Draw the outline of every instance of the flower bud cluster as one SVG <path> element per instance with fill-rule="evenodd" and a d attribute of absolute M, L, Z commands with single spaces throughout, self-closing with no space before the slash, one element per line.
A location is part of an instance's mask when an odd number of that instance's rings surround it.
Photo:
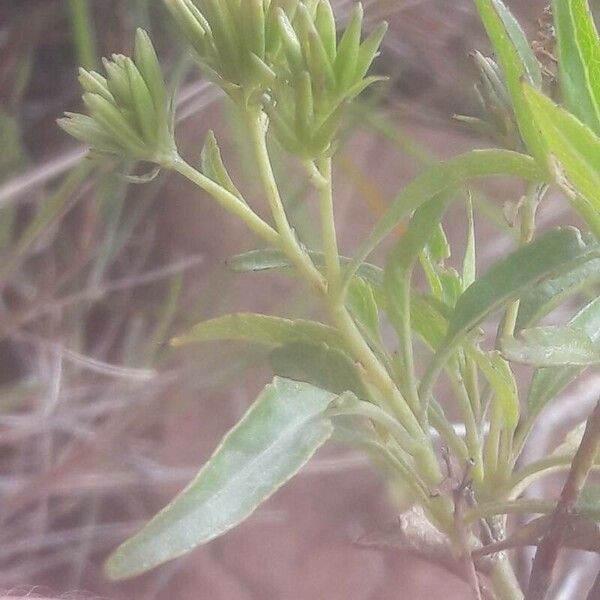
<path fill-rule="evenodd" d="M 65 117 L 58 120 L 58 124 L 73 137 L 89 145 L 94 154 L 115 156 L 127 160 L 141 160 L 159 163 L 171 156 L 174 150 L 172 119 L 172 109 L 156 54 L 152 44 L 146 32 L 140 29 L 136 33 L 134 59 L 121 55 L 113 55 L 110 60 L 104 58 L 105 77 L 96 72 L 80 69 L 79 80 L 84 91 L 83 100 L 88 114 L 66 113 Z"/>
<path fill-rule="evenodd" d="M 348 25 L 339 39 L 330 0 L 164 0 L 201 66 L 205 75 L 218 85 L 245 111 L 264 110 L 278 139 L 287 150 L 306 159 L 313 159 L 330 152 L 345 104 L 379 78 L 366 75 L 377 53 L 387 27 L 384 22 L 362 41 L 363 12 L 360 3 L 355 7 Z M 94 72 L 79 71 L 87 115 L 69 113 L 58 123 L 70 134 L 89 145 L 96 154 L 163 163 L 174 153 L 172 108 L 154 49 L 146 33 L 138 29 L 133 59 L 118 54 L 104 61 L 106 77 Z"/>
<path fill-rule="evenodd" d="M 327 151 L 330 147 L 341 117 L 343 106 L 379 78 L 366 76 L 378 50 L 386 30 L 386 24 L 382 24 L 361 43 L 363 12 L 359 3 L 353 11 L 349 24 L 339 40 L 330 0 L 165 0 L 169 8 L 194 51 L 206 75 L 221 87 L 235 101 L 247 105 L 262 106 L 269 115 L 272 126 L 279 140 L 288 150 L 305 158 L 313 158 Z"/>
<path fill-rule="evenodd" d="M 478 52 L 474 52 L 472 57 L 479 74 L 479 81 L 474 87 L 481 107 L 483 118 L 461 117 L 459 119 L 474 127 L 478 131 L 493 138 L 503 147 L 514 150 L 523 150 L 523 144 L 512 106 L 512 102 L 500 68 L 493 59 L 485 56 Z"/>

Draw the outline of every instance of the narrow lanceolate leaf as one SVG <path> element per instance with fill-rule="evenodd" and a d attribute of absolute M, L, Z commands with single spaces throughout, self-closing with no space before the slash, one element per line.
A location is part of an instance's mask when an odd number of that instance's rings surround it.
<path fill-rule="evenodd" d="M 235 185 L 228 172 L 223 162 L 219 146 L 213 131 L 209 130 L 201 154 L 201 164 L 202 172 L 208 177 L 223 187 L 238 198 L 239 200 L 244 201 L 243 197 Z"/>
<path fill-rule="evenodd" d="M 499 261 L 469 287 L 458 300 L 450 322 L 448 334 L 444 345 L 451 347 L 489 315 L 509 302 L 519 297 L 524 292 L 545 277 L 549 277 L 569 263 L 575 261 L 585 254 L 587 248 L 581 238 L 579 231 L 569 226 L 548 232 L 532 242 Z"/>
<path fill-rule="evenodd" d="M 467 203 L 467 239 L 465 253 L 463 261 L 462 278 L 463 289 L 467 288 L 476 280 L 476 243 L 473 204 L 470 194 Z"/>
<path fill-rule="evenodd" d="M 448 325 L 448 315 L 452 309 L 430 296 L 425 296 L 414 294 L 411 297 L 410 309 L 411 313 L 411 326 L 413 330 L 431 349 L 436 350 L 441 344 L 446 336 Z"/>
<path fill-rule="evenodd" d="M 540 161 L 544 155 L 544 147 L 533 124 L 532 111 L 525 99 L 522 88 L 522 80 L 526 80 L 537 88 L 541 87 L 541 71 L 538 63 L 521 28 L 510 12 L 501 0 L 474 0 L 488 35 L 495 50 L 505 78 L 507 87 L 511 96 L 515 114 L 523 140 L 530 153 Z"/>
<path fill-rule="evenodd" d="M 381 241 L 390 233 L 409 215 L 420 206 L 439 194 L 476 178 L 499 175 L 508 175 L 531 181 L 545 180 L 545 175 L 532 158 L 518 153 L 501 150 L 474 150 L 434 165 L 407 185 L 403 189 L 378 222 L 368 237 L 361 245 L 346 272 L 346 277 L 350 278 Z"/>
<path fill-rule="evenodd" d="M 542 281 L 521 298 L 516 326 L 517 330 L 532 327 L 566 300 L 584 289 L 600 283 L 600 245 L 592 242 L 589 246 L 589 251 L 576 265 L 568 264 L 564 270 L 555 277 Z"/>
<path fill-rule="evenodd" d="M 553 399 L 568 385 L 580 375 L 585 367 L 577 366 L 566 366 L 557 368 L 542 368 L 537 370 L 532 379 L 527 399 L 528 411 L 528 417 L 532 419 Z M 600 296 L 582 309 L 569 323 L 569 327 L 580 329 L 592 340 L 596 348 L 600 348 Z"/>
<path fill-rule="evenodd" d="M 508 336 L 501 338 L 500 345 L 503 356 L 512 362 L 541 367 L 550 367 L 574 365 L 587 365 L 600 363 L 600 348 L 596 347 L 590 337 L 579 328 L 566 326 L 546 326 L 522 330 L 516 338 Z"/>
<path fill-rule="evenodd" d="M 372 285 L 360 277 L 355 277 L 351 283 L 349 289 L 346 303 L 353 317 L 368 333 L 371 339 L 380 339 L 378 307 Z"/>
<path fill-rule="evenodd" d="M 595 212 L 600 212 L 600 138 L 570 113 L 555 104 L 548 97 L 526 85 L 524 89 L 527 100 L 532 109 L 535 125 L 547 145 L 549 154 L 548 160 L 550 169 L 556 180 L 571 198 L 575 199 L 578 192 Z M 553 159 L 557 160 L 559 164 L 553 164 Z"/>
<path fill-rule="evenodd" d="M 188 552 L 194 548 L 221 535 L 248 517 L 264 501 L 293 476 L 332 434 L 332 424 L 323 414 L 336 396 L 330 393 L 307 384 L 276 378 L 261 394 L 237 425 L 227 434 L 218 448 L 193 481 L 137 534 L 119 547 L 106 563 L 105 570 L 110 579 L 123 579 L 137 575 Z"/>
<path fill-rule="evenodd" d="M 227 266 L 232 270 L 238 273 L 268 271 L 278 271 L 292 268 L 292 265 L 288 257 L 281 251 L 274 249 L 267 248 L 263 249 L 255 250 L 234 256 L 227 261 Z M 363 263 L 358 270 L 357 275 L 361 277 L 370 283 L 375 286 L 381 286 L 383 275 L 382 269 L 374 265 L 367 263 Z M 325 267 L 325 260 L 322 252 L 309 251 L 309 256 L 317 267 L 321 268 Z M 347 257 L 339 256 L 341 264 L 347 265 L 350 261 Z"/>
<path fill-rule="evenodd" d="M 600 41 L 587 0 L 553 0 L 552 4 L 556 34 L 560 84 L 564 102 L 569 110 L 598 135 L 600 135 Z"/>
<path fill-rule="evenodd" d="M 202 322 L 193 327 L 190 331 L 173 339 L 171 343 L 175 346 L 179 346 L 191 343 L 221 340 L 240 340 L 254 342 L 269 345 L 280 345 L 294 342 L 323 343 L 336 348 L 343 348 L 344 344 L 342 338 L 336 330 L 318 322 L 306 320 L 293 320 L 272 316 L 248 313 L 232 314 Z"/>
<path fill-rule="evenodd" d="M 406 331 L 406 322 L 405 317 L 406 311 L 410 310 L 410 283 L 413 270 L 419 256 L 435 234 L 444 213 L 449 203 L 449 194 L 440 194 L 418 208 L 415 212 L 405 233 L 389 254 L 384 273 L 384 287 L 386 298 L 386 305 L 389 316 L 399 335 L 405 342 L 409 344 L 410 331 Z"/>
<path fill-rule="evenodd" d="M 274 349 L 271 354 L 271 365 L 275 374 L 290 379 L 306 382 L 336 394 L 340 394 L 348 391 L 363 399 L 367 397 L 366 391 L 355 364 L 348 355 L 341 351 L 323 344 L 305 343 L 291 343 Z"/>

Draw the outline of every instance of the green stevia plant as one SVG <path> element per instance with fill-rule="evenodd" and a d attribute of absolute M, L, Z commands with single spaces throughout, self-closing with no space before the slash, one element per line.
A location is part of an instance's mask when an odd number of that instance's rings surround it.
<path fill-rule="evenodd" d="M 429 167 L 400 191 L 351 258 L 339 256 L 334 218 L 332 162 L 345 109 L 364 89 L 381 78 L 367 75 L 387 29 L 384 23 L 364 36 L 362 7 L 357 5 L 340 33 L 329 0 L 164 0 L 203 74 L 223 90 L 243 120 L 272 220 L 261 219 L 230 176 L 213 133 L 208 134 L 198 166 L 180 157 L 174 135 L 174 111 L 151 40 L 138 30 L 133 58 L 117 55 L 104 62 L 105 76 L 84 69 L 79 72 L 87 114 L 69 114 L 58 122 L 71 135 L 89 145 L 93 156 L 150 163 L 188 178 L 249 227 L 264 247 L 230 259 L 234 271 L 284 271 L 304 281 L 323 306 L 326 323 L 242 312 L 202 322 L 173 341 L 174 346 L 217 340 L 243 340 L 268 346 L 275 376 L 188 486 L 138 533 L 119 547 L 106 562 L 106 574 L 114 580 L 135 576 L 184 554 L 234 528 L 297 472 L 327 440 L 336 440 L 361 448 L 403 489 L 411 502 L 405 517 L 418 525 L 405 532 L 406 544 L 422 556 L 448 566 L 469 584 L 473 598 L 541 600 L 547 594 L 560 547 L 600 550 L 600 498 L 586 478 L 600 462 L 600 409 L 552 455 L 528 465 L 519 461 L 529 435 L 544 408 L 589 367 L 600 361 L 600 41 L 586 0 L 553 0 L 552 65 L 542 67 L 534 48 L 502 0 L 474 0 L 493 47 L 495 58 L 474 54 L 481 76 L 476 89 L 483 106 L 480 117 L 459 117 L 492 137 L 501 148 L 469 151 Z M 466 251 L 460 272 L 445 264 L 451 253 L 443 228 L 444 213 L 474 179 L 506 175 L 525 182 L 527 192 L 510 210 L 519 244 L 482 273 L 478 273 L 472 209 L 469 202 Z M 307 249 L 290 224 L 266 142 L 270 136 L 298 162 L 319 198 L 322 247 Z M 537 233 L 535 211 L 553 185 L 560 188 L 578 216 L 582 227 L 565 226 Z M 559 500 L 522 498 L 531 483 L 560 469 L 569 473 Z M 538 547 L 528 585 L 516 580 L 509 552 L 526 545 Z M 366 262 L 371 252 L 407 218 L 408 224 L 380 267 Z M 549 326 L 543 319 L 561 303 L 577 300 L 579 308 L 567 323 Z M 451 423 L 439 398 L 441 380 L 446 381 L 462 425 Z M 513 365 L 530 365 L 534 371 L 525 392 L 518 387 Z M 537 516 L 512 533 L 506 522 L 512 514 Z M 429 291 L 418 291 L 412 279 L 418 268 L 424 272 Z M 501 317 L 494 336 L 481 327 L 497 314 Z M 392 325 L 397 342 L 391 347 L 381 328 Z M 415 347 L 427 350 L 425 366 L 416 361 Z"/>

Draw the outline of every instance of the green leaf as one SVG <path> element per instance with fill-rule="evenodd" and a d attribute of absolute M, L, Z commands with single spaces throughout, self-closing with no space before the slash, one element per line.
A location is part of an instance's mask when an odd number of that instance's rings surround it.
<path fill-rule="evenodd" d="M 222 160 L 220 149 L 213 131 L 209 130 L 201 154 L 201 167 L 203 174 L 227 190 L 243 202 L 245 202 L 241 194 L 232 180 Z"/>
<path fill-rule="evenodd" d="M 528 86 L 524 86 L 525 95 L 532 109 L 534 122 L 549 149 L 548 163 L 555 180 L 574 202 L 575 208 L 582 212 L 583 218 L 589 217 L 587 213 L 577 205 L 577 192 L 582 196 L 595 214 L 600 213 L 600 139 L 587 127 L 568 112 L 555 104 L 548 97 Z M 560 166 L 554 163 L 555 158 Z"/>
<path fill-rule="evenodd" d="M 466 290 L 459 299 L 449 324 L 449 330 L 444 345 L 449 347 L 453 346 L 490 314 L 507 303 L 518 298 L 527 290 L 544 278 L 551 276 L 567 264 L 578 259 L 587 251 L 577 228 L 566 227 L 549 231 L 529 244 L 525 245 L 495 264 Z"/>
<path fill-rule="evenodd" d="M 151 93 L 155 109 L 160 116 L 166 109 L 167 101 L 167 92 L 159 61 L 150 38 L 147 33 L 142 29 L 138 28 L 136 31 L 134 55 L 135 59 L 135 63 L 146 83 Z"/>
<path fill-rule="evenodd" d="M 470 193 L 467 202 L 467 239 L 465 253 L 463 261 L 462 280 L 463 289 L 467 288 L 476 280 L 476 243 L 473 205 Z"/>
<path fill-rule="evenodd" d="M 600 245 L 591 243 L 588 254 L 575 264 L 569 264 L 565 270 L 556 277 L 548 279 L 537 285 L 521 298 L 516 326 L 517 330 L 533 326 L 568 298 L 589 286 L 592 286 L 600 282 Z"/>
<path fill-rule="evenodd" d="M 494 402 L 501 411 L 504 418 L 504 423 L 507 430 L 512 431 L 516 428 L 519 419 L 520 409 L 517 385 L 513 374 L 507 362 L 502 358 L 498 352 L 485 353 L 473 348 L 467 347 L 468 356 L 473 359 L 489 383 L 494 393 Z"/>
<path fill-rule="evenodd" d="M 356 4 L 353 9 L 349 23 L 341 38 L 340 42 L 337 49 L 337 54 L 334 65 L 334 69 L 339 89 L 344 90 L 354 83 L 353 79 L 357 71 L 363 16 L 363 9 L 361 4 Z"/>
<path fill-rule="evenodd" d="M 410 292 L 412 274 L 416 262 L 437 232 L 439 235 L 439 223 L 449 203 L 450 194 L 440 194 L 419 207 L 415 212 L 406 231 L 388 255 L 384 275 L 384 288 L 386 299 L 386 309 L 400 339 L 404 345 L 410 343 L 409 337 L 410 333 L 404 318 L 410 306 L 411 299 Z M 439 299 L 442 291 L 440 286 L 439 294 L 433 293 Z M 438 255 L 443 254 L 438 245 Z"/>
<path fill-rule="evenodd" d="M 347 391 L 353 392 L 358 398 L 366 398 L 367 394 L 355 364 L 346 354 L 339 350 L 322 344 L 300 343 L 291 343 L 274 349 L 270 354 L 271 365 L 275 374 L 290 379 L 307 382 L 336 394 L 340 394 Z"/>
<path fill-rule="evenodd" d="M 374 292 L 372 286 L 365 280 L 359 277 L 355 277 L 350 285 L 346 301 L 349 310 L 353 317 L 368 333 L 371 338 L 376 340 L 380 339 L 379 320 L 379 315 L 378 308 Z"/>
<path fill-rule="evenodd" d="M 557 446 L 552 453 L 554 456 L 574 456 L 581 444 L 586 426 L 586 421 L 580 423 L 567 433 L 562 443 Z"/>
<path fill-rule="evenodd" d="M 271 345 L 280 345 L 295 342 L 325 343 L 332 347 L 343 349 L 344 345 L 343 339 L 335 329 L 318 322 L 298 319 L 294 320 L 272 316 L 249 313 L 239 313 L 224 316 L 202 322 L 193 327 L 190 331 L 173 339 L 170 343 L 175 346 L 179 346 L 191 343 L 220 340 L 241 340 Z"/>
<path fill-rule="evenodd" d="M 292 265 L 287 256 L 282 252 L 276 249 L 266 248 L 251 251 L 234 256 L 227 261 L 227 265 L 232 271 L 243 273 L 290 269 Z M 358 270 L 357 275 L 374 286 L 380 286 L 383 278 L 383 273 L 382 269 L 374 265 L 367 263 L 363 263 Z M 325 260 L 322 252 L 309 251 L 308 254 L 318 268 L 325 268 Z M 342 265 L 350 263 L 350 259 L 343 257 L 339 257 Z"/>
<path fill-rule="evenodd" d="M 522 81 L 525 80 L 540 89 L 542 79 L 539 65 L 521 28 L 510 12 L 501 0 L 474 0 L 488 35 L 493 45 L 504 74 L 507 87 L 511 96 L 515 114 L 522 137 L 530 153 L 539 160 L 545 155 L 544 147 L 533 124 L 533 116 L 532 111 L 523 94 Z"/>
<path fill-rule="evenodd" d="M 366 75 L 370 67 L 374 60 L 378 55 L 381 44 L 388 28 L 388 24 L 385 22 L 379 24 L 360 46 L 356 63 L 356 70 L 355 77 L 357 81 L 362 80 Z"/>
<path fill-rule="evenodd" d="M 433 234 L 429 240 L 427 245 L 429 254 L 434 262 L 440 264 L 442 263 L 451 256 L 451 248 L 442 224 L 440 222 L 433 232 Z"/>
<path fill-rule="evenodd" d="M 441 344 L 446 336 L 448 325 L 448 316 L 451 311 L 449 307 L 429 296 L 414 294 L 411 297 L 411 324 L 412 328 L 416 333 L 431 349 L 436 350 Z"/>
<path fill-rule="evenodd" d="M 210 459 L 191 483 L 138 533 L 118 548 L 108 560 L 105 567 L 107 575 L 114 580 L 132 577 L 186 553 L 196 547 L 221 535 L 250 516 L 255 509 L 293 476 L 332 434 L 332 424 L 323 414 L 335 397 L 333 394 L 304 383 L 275 378 L 272 384 L 268 385 L 240 421 L 225 437 Z"/>
<path fill-rule="evenodd" d="M 345 277 L 348 281 L 379 243 L 390 233 L 409 215 L 420 206 L 443 192 L 448 191 L 472 179 L 497 175 L 508 175 L 531 181 L 545 180 L 545 175 L 532 158 L 523 154 L 502 150 L 474 150 L 434 165 L 415 179 L 403 189 L 381 218 L 365 241 L 361 244 L 356 255 L 346 269 Z"/>
<path fill-rule="evenodd" d="M 534 375 L 529 389 L 527 401 L 528 409 L 528 420 L 533 420 L 550 401 L 554 398 L 583 372 L 584 367 L 576 366 L 568 366 L 559 368 L 546 368 L 538 369 Z M 584 332 L 597 346 L 600 341 L 600 296 L 582 309 L 568 324 L 572 327 L 576 327 Z"/>
<path fill-rule="evenodd" d="M 563 99 L 566 107 L 581 121 L 600 136 L 600 41 L 587 0 L 553 0 L 552 4 L 556 34 L 559 71 L 559 78 Z"/>
<path fill-rule="evenodd" d="M 547 326 L 522 330 L 517 337 L 506 336 L 500 339 L 500 346 L 503 356 L 509 361 L 539 367 L 551 367 L 571 365 L 588 365 L 600 362 L 600 349 L 595 347 L 589 336 L 580 329 L 566 326 Z"/>

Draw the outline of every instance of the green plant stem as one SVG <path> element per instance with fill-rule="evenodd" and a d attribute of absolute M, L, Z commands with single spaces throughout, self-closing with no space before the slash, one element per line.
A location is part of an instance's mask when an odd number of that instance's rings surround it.
<path fill-rule="evenodd" d="M 410 455 L 414 455 L 417 448 L 417 442 L 408 433 L 401 423 L 385 410 L 374 404 L 362 401 L 356 403 L 352 403 L 349 409 L 343 406 L 339 409 L 331 409 L 331 416 L 342 415 L 352 415 L 361 416 L 381 425 L 394 437 L 402 449 L 404 451 Z"/>
<path fill-rule="evenodd" d="M 412 338 L 411 307 L 411 292 L 410 288 L 412 268 L 405 271 L 404 280 L 398 293 L 402 295 L 402 303 L 403 311 L 400 317 L 399 327 L 397 329 L 401 355 L 404 368 L 403 373 L 405 380 L 405 391 L 408 403 L 415 414 L 420 415 L 421 423 L 425 429 L 428 424 L 428 412 L 422 408 L 418 392 L 418 385 L 415 368 Z"/>
<path fill-rule="evenodd" d="M 511 497 L 518 497 L 530 484 L 543 477 L 554 472 L 566 470 L 570 468 L 573 456 L 566 455 L 558 456 L 551 456 L 532 463 L 524 467 L 520 470 L 512 475 L 510 481 Z M 600 469 L 600 464 L 593 464 L 593 470 Z"/>
<path fill-rule="evenodd" d="M 390 400 L 399 419 L 409 432 L 418 439 L 425 440 L 426 436 L 417 419 L 390 377 L 387 371 L 376 357 L 371 349 L 365 341 L 349 313 L 342 304 L 329 304 L 328 308 L 333 321 L 344 337 L 352 353 L 362 364 L 372 384 L 376 386 L 385 397 Z"/>
<path fill-rule="evenodd" d="M 521 246 L 525 245 L 531 242 L 535 233 L 535 221 L 537 206 L 545 193 L 547 186 L 540 186 L 538 182 L 529 184 L 527 193 L 520 208 L 520 231 L 519 242 Z M 499 330 L 498 338 L 505 336 L 510 336 L 514 335 L 520 304 L 520 300 L 518 299 L 509 305 L 502 320 Z"/>
<path fill-rule="evenodd" d="M 280 236 L 274 229 L 253 212 L 251 208 L 230 192 L 219 185 L 201 173 L 177 155 L 163 166 L 173 169 L 212 196 L 225 210 L 241 219 L 253 232 L 266 241 L 276 247 L 280 246 Z"/>
<path fill-rule="evenodd" d="M 279 237 L 278 247 L 287 255 L 298 270 L 319 292 L 325 293 L 326 285 L 322 275 L 314 265 L 307 253 L 302 250 L 288 221 L 271 164 L 266 141 L 266 127 L 265 122 L 266 116 L 259 110 L 247 110 L 246 121 L 261 180 L 271 211 Z"/>
<path fill-rule="evenodd" d="M 328 295 L 335 297 L 338 288 L 341 273 L 340 268 L 339 254 L 335 224 L 333 204 L 332 161 L 331 157 L 324 157 L 318 161 L 318 168 L 323 180 L 323 185 L 318 186 L 320 201 L 320 206 L 322 233 L 322 241 L 326 267 L 328 287 Z"/>
<path fill-rule="evenodd" d="M 466 436 L 465 437 L 470 457 L 474 462 L 472 470 L 472 477 L 477 486 L 482 483 L 484 473 L 482 452 L 477 430 L 477 425 L 473 411 L 472 405 L 464 385 L 457 375 L 459 369 L 458 365 L 450 366 L 447 372 L 460 408 L 462 418 L 465 425 Z"/>
<path fill-rule="evenodd" d="M 491 517 L 496 515 L 519 514 L 547 514 L 552 512 L 555 506 L 553 502 L 535 499 L 519 499 L 515 500 L 495 501 L 481 503 L 465 512 L 465 521 L 472 522 L 479 519 Z"/>
<path fill-rule="evenodd" d="M 477 366 L 473 359 L 468 356 L 465 356 L 464 370 L 462 374 L 463 375 L 464 383 L 472 408 L 476 421 L 479 422 L 482 417 L 482 410 L 481 399 L 478 381 L 478 375 Z"/>
<path fill-rule="evenodd" d="M 76 53 L 77 60 L 78 64 L 88 70 L 93 69 L 97 66 L 97 56 L 93 20 L 88 0 L 67 0 L 67 7 L 71 23 L 71 27 Z"/>
<path fill-rule="evenodd" d="M 492 583 L 497 600 L 522 600 L 524 596 L 508 558 L 504 557 L 498 561 L 494 568 L 492 575 Z"/>
<path fill-rule="evenodd" d="M 438 485 L 442 478 L 438 463 L 430 439 L 386 370 L 363 337 L 336 290 L 330 295 L 322 276 L 310 259 L 307 253 L 302 250 L 288 222 L 271 164 L 266 142 L 266 133 L 262 114 L 250 113 L 246 120 L 265 193 L 270 206 L 280 238 L 278 246 L 297 268 L 300 274 L 320 292 L 333 322 L 343 336 L 350 352 L 362 365 L 369 380 L 392 405 L 398 419 L 410 434 L 420 443 L 419 454 L 415 459 L 423 470 L 426 481 L 431 485 Z M 320 161 L 321 175 L 327 182 L 327 190 L 324 184 L 320 192 L 324 221 L 323 225 L 327 272 L 333 274 L 336 278 L 340 275 L 332 205 L 332 182 L 330 166 Z"/>
<path fill-rule="evenodd" d="M 500 450 L 500 439 L 501 435 L 503 418 L 501 409 L 497 403 L 492 404 L 492 412 L 490 420 L 490 428 L 486 439 L 484 449 L 484 461 L 486 476 L 489 479 L 493 478 L 498 470 L 498 466 Z"/>

